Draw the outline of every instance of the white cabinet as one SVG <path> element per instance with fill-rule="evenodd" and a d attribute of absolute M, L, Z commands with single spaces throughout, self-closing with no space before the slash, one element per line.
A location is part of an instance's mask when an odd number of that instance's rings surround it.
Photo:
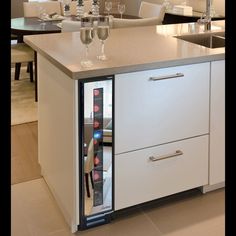
<path fill-rule="evenodd" d="M 128 151 L 135 150 L 174 141 L 209 133 L 209 87 L 210 63 L 196 64 L 137 72 L 115 75 L 115 154 L 123 153 Z M 152 76 L 155 80 L 149 80 Z"/>
<path fill-rule="evenodd" d="M 208 174 L 209 128 L 210 68 L 210 63 L 195 64 L 116 75 L 115 80 L 115 210 L 131 206 L 193 188 L 202 186 L 208 184 Z"/>
<path fill-rule="evenodd" d="M 209 186 L 204 190 L 208 191 L 215 188 L 213 185 L 216 185 L 216 187 L 221 187 L 218 185 L 224 185 L 225 177 L 225 60 L 220 60 L 222 61 L 217 61 L 211 62 L 211 85 L 210 116 L 210 146 L 209 155 L 210 153 L 209 160 L 210 165 L 209 172 Z"/>
<path fill-rule="evenodd" d="M 117 210 L 134 205 L 183 191 L 208 184 L 208 134 L 194 138 L 192 138 L 181 141 L 140 150 L 117 155 L 115 155 L 115 210 Z M 158 161 L 151 161 L 153 156 Z M 176 151 L 181 155 L 175 155 Z"/>

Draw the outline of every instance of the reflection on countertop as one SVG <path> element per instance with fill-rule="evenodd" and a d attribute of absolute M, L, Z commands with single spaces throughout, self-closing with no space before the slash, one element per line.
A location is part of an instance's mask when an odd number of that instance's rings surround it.
<path fill-rule="evenodd" d="M 206 33 L 206 30 L 204 29 L 204 25 L 202 25 L 196 22 L 193 22 L 189 23 L 185 23 L 166 25 L 160 25 L 156 26 L 156 33 L 165 36 L 174 36 L 186 34 L 191 34 Z M 217 21 L 212 21 L 211 31 L 209 32 L 213 32 L 224 31 L 225 29 L 225 20 L 221 20 Z"/>

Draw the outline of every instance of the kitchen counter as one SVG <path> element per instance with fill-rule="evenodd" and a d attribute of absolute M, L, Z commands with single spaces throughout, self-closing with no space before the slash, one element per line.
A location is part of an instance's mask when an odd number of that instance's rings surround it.
<path fill-rule="evenodd" d="M 186 64 L 190 64 L 223 59 L 225 58 L 225 48 L 218 48 L 212 49 L 193 44 L 173 37 L 173 35 L 204 33 L 203 25 L 195 23 L 185 23 L 183 24 L 163 25 L 142 27 L 115 29 L 111 29 L 110 37 L 105 43 L 105 51 L 110 60 L 104 61 L 100 61 L 96 59 L 101 49 L 101 45 L 96 35 L 89 49 L 89 57 L 93 60 L 94 66 L 88 69 L 81 68 L 80 61 L 85 55 L 85 46 L 80 42 L 79 32 L 55 34 L 37 35 L 25 36 L 24 41 L 36 51 L 41 54 L 72 79 L 79 79 L 112 74 L 116 74 L 135 71 L 139 71 Z M 225 31 L 224 20 L 212 22 L 212 31 Z"/>
<path fill-rule="evenodd" d="M 79 32 L 55 34 L 25 36 L 24 41 L 37 51 L 38 93 L 38 125 L 39 161 L 41 172 L 72 232 L 110 221 L 110 213 L 183 191 L 200 187 L 204 193 L 224 186 L 224 176 L 225 150 L 224 146 L 225 76 L 225 48 L 207 48 L 178 39 L 172 36 L 188 34 L 205 34 L 203 26 L 195 23 L 116 29 L 112 29 L 109 39 L 105 42 L 105 51 L 110 60 L 100 61 L 95 58 L 100 52 L 101 46 L 97 36 L 90 46 L 90 56 L 94 64 L 90 69 L 81 69 L 80 62 L 85 54 L 85 47 L 80 41 Z M 93 202 L 85 194 L 84 184 L 85 136 L 97 138 L 97 130 L 93 127 L 93 135 L 87 132 L 87 125 L 84 121 L 92 117 L 94 127 L 103 122 L 98 119 L 104 112 L 104 118 L 112 119 L 112 140 L 110 148 L 110 162 L 112 166 L 112 174 L 101 167 L 100 172 L 105 177 L 98 178 L 98 169 L 93 168 L 94 179 Z M 214 21 L 211 31 L 224 31 L 224 21 Z M 135 168 L 129 168 L 135 164 Z"/>

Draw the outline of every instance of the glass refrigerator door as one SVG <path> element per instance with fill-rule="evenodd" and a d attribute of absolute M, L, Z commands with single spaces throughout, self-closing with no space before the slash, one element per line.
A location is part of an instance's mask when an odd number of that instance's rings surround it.
<path fill-rule="evenodd" d="M 113 141 L 112 143 L 113 134 L 112 130 L 113 122 L 112 118 L 113 112 L 113 77 L 104 77 L 100 79 L 92 82 L 83 82 L 81 87 L 82 89 L 81 93 L 82 99 L 81 98 L 82 112 L 82 121 L 81 133 L 83 150 L 81 154 L 81 158 L 80 162 L 82 167 L 81 172 L 82 176 L 80 176 L 81 180 L 81 207 L 82 211 L 80 228 L 86 228 L 106 223 L 110 220 L 110 215 L 113 210 Z"/>

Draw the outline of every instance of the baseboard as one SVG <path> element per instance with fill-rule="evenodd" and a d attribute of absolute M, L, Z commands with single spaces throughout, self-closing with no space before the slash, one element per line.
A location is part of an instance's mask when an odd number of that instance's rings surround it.
<path fill-rule="evenodd" d="M 213 185 L 207 185 L 200 187 L 201 192 L 204 194 L 208 192 L 212 191 L 225 187 L 225 182 L 220 182 L 222 183 L 218 183 Z"/>

